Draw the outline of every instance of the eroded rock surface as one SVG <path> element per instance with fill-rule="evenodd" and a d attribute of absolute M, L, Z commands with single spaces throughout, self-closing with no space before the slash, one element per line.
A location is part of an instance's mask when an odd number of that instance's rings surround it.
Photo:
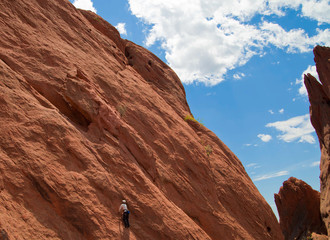
<path fill-rule="evenodd" d="M 320 170 L 321 171 L 320 175 L 321 185 L 320 189 L 321 213 L 322 218 L 326 225 L 328 233 L 330 232 L 330 156 L 330 48 L 318 46 L 314 48 L 315 62 L 320 81 L 319 83 L 312 74 L 305 75 L 305 85 L 307 89 L 310 103 L 310 109 L 311 121 L 317 133 L 320 144 L 321 151 Z"/>
<path fill-rule="evenodd" d="M 1 237 L 12 239 L 176 239 L 261 239 L 282 239 L 280 227 L 270 207 L 259 193 L 236 156 L 208 129 L 191 121 L 184 121 L 184 117 L 191 113 L 187 104 L 183 86 L 174 72 L 149 51 L 121 38 L 116 29 L 94 13 L 75 9 L 67 0 L 1 0 L 0 6 L 0 216 Z M 127 199 L 131 213 L 131 229 L 125 230 L 121 224 L 118 208 L 122 198 Z"/>
<path fill-rule="evenodd" d="M 285 181 L 278 194 L 275 194 L 275 201 L 279 214 L 280 220 L 280 224 L 285 240 L 301 240 L 306 239 L 312 233 L 326 234 L 326 230 L 320 214 L 320 193 L 317 191 L 312 189 L 308 184 L 301 180 L 292 177 Z"/>

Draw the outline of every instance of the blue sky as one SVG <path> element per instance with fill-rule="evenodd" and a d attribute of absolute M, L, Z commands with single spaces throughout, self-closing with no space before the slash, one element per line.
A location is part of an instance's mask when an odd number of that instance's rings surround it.
<path fill-rule="evenodd" d="M 320 153 L 318 140 L 309 120 L 309 104 L 305 89 L 301 82 L 303 73 L 309 72 L 316 76 L 316 72 L 312 50 L 316 44 L 330 46 L 330 2 L 326 0 L 198 0 L 71 0 L 77 8 L 92 10 L 116 27 L 123 37 L 147 48 L 172 67 L 179 76 L 186 90 L 188 103 L 194 116 L 217 135 L 241 160 L 251 178 L 261 193 L 277 214 L 273 194 L 278 192 L 284 181 L 293 176 L 303 180 L 319 191 L 319 165 Z"/>

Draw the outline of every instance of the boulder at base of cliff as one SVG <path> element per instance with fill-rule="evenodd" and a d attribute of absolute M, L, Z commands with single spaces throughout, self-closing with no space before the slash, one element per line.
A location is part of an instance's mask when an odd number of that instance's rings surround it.
<path fill-rule="evenodd" d="M 320 211 L 320 193 L 303 181 L 292 177 L 285 181 L 278 194 L 275 194 L 275 202 L 279 213 L 281 229 L 286 240 L 300 240 L 307 239 L 311 232 L 314 232 L 320 234 L 326 234 L 327 232 L 324 224 L 321 218 Z"/>

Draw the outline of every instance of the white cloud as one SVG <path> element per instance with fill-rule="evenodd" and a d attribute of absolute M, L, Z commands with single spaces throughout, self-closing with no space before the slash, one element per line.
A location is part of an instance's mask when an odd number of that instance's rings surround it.
<path fill-rule="evenodd" d="M 307 96 L 307 90 L 304 84 L 304 75 L 310 73 L 312 75 L 319 81 L 319 79 L 318 74 L 316 70 L 316 66 L 313 66 L 309 65 L 305 71 L 301 74 L 301 78 L 300 79 L 296 79 L 296 84 L 301 85 L 299 89 L 299 94 L 303 96 Z"/>
<path fill-rule="evenodd" d="M 119 32 L 121 35 L 127 35 L 126 27 L 126 23 L 118 23 L 115 27 Z"/>
<path fill-rule="evenodd" d="M 277 130 L 281 132 L 283 134 L 278 135 L 277 137 L 282 140 L 286 142 L 290 142 L 294 141 L 299 140 L 299 142 L 305 142 L 313 144 L 315 141 L 314 137 L 310 134 L 314 132 L 314 129 L 311 124 L 310 122 L 310 118 L 309 114 L 308 114 L 300 116 L 294 117 L 285 121 L 280 121 L 272 123 L 268 123 L 265 127 L 273 127 Z"/>
<path fill-rule="evenodd" d="M 234 79 L 238 80 L 243 78 L 244 76 L 245 78 L 245 74 L 243 73 L 236 73 L 238 74 L 234 74 L 233 77 Z"/>
<path fill-rule="evenodd" d="M 250 163 L 252 164 L 248 164 L 247 167 L 248 168 L 253 167 L 257 165 L 256 163 Z"/>
<path fill-rule="evenodd" d="M 74 0 L 73 5 L 77 8 L 87 10 L 89 10 L 96 13 L 96 9 L 94 8 L 93 3 L 91 0 Z"/>
<path fill-rule="evenodd" d="M 278 111 L 279 114 L 283 114 L 284 113 L 284 109 L 283 108 L 279 110 Z M 270 110 L 267 111 L 272 115 L 276 114 L 275 113 L 271 108 Z"/>
<path fill-rule="evenodd" d="M 316 161 L 314 162 L 309 166 L 314 167 L 315 167 L 320 165 L 320 161 Z"/>
<path fill-rule="evenodd" d="M 302 8 L 302 11 L 304 15 L 313 19 L 313 18 L 320 22 L 320 23 L 324 22 L 325 23 L 330 23 L 330 14 L 329 16 L 330 8 L 329 1 L 321 1 L 313 0 L 311 1 L 306 1 Z"/>
<path fill-rule="evenodd" d="M 267 174 L 254 178 L 253 181 L 255 182 L 264 180 L 278 177 L 282 176 L 289 175 L 289 172 L 287 171 L 281 171 L 279 172 Z"/>
<path fill-rule="evenodd" d="M 257 169 L 261 167 L 261 166 L 256 163 L 251 163 L 249 164 L 245 167 L 250 168 Z"/>
<path fill-rule="evenodd" d="M 283 49 L 287 49 L 287 51 L 292 53 L 299 52 L 307 52 L 311 50 L 311 46 L 313 41 L 306 33 L 303 29 L 293 29 L 287 32 L 281 26 L 276 23 L 266 22 L 265 20 L 261 26 L 261 34 L 263 34 L 264 41 L 277 47 Z"/>
<path fill-rule="evenodd" d="M 330 15 L 329 17 L 330 8 L 329 1 L 327 0 L 289 0 L 291 1 L 283 0 L 272 0 L 274 1 L 269 1 L 269 6 L 272 10 L 274 13 L 279 12 L 279 15 L 285 13 L 283 13 L 281 8 L 286 7 L 290 8 L 297 9 L 301 7 L 302 16 L 304 16 L 313 19 L 317 21 L 321 24 L 322 23 L 330 23 Z"/>
<path fill-rule="evenodd" d="M 203 82 L 208 85 L 214 85 L 224 80 L 224 77 L 228 71 L 238 66 L 244 65 L 252 56 L 264 54 L 264 48 L 272 45 L 290 52 L 304 52 L 311 51 L 316 44 L 330 45 L 329 30 L 317 30 L 316 35 L 310 36 L 302 29 L 293 29 L 286 31 L 283 27 L 276 23 L 263 20 L 253 25 L 248 21 L 255 16 L 275 14 L 282 17 L 287 9 L 293 9 L 303 17 L 307 17 L 321 22 L 329 22 L 328 5 L 327 0 L 293 0 L 289 1 L 279 0 L 202 0 L 170 0 L 166 1 L 160 0 L 129 0 L 130 9 L 132 13 L 150 26 L 146 40 L 146 45 L 150 46 L 158 40 L 165 51 L 165 57 L 170 66 L 174 69 L 184 83 Z"/>
<path fill-rule="evenodd" d="M 259 134 L 258 136 L 257 134 L 258 138 L 259 138 L 264 142 L 269 142 L 272 138 L 272 136 L 271 135 L 263 134 Z"/>
<path fill-rule="evenodd" d="M 210 92 L 205 95 L 207 96 L 215 96 L 216 94 L 216 92 Z"/>

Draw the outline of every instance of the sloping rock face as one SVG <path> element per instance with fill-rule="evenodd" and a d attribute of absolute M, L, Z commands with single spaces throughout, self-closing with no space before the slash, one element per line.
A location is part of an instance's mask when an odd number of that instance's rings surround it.
<path fill-rule="evenodd" d="M 301 240 L 305 239 L 313 232 L 320 234 L 326 234 L 326 230 L 320 214 L 320 193 L 317 191 L 312 189 L 308 184 L 301 180 L 292 177 L 285 181 L 278 194 L 275 194 L 275 201 L 279 214 L 280 220 L 280 224 L 285 240 Z"/>
<path fill-rule="evenodd" d="M 246 173 L 240 161 L 212 132 L 194 121 L 183 121 L 184 117 L 190 113 L 183 86 L 174 72 L 149 51 L 121 38 L 117 30 L 94 13 L 75 9 L 67 0 L 1 0 L 0 5 L 0 161 L 0 233 L 2 238 L 15 239 L 188 239 L 282 239 L 281 231 L 275 216 Z M 123 229 L 118 209 L 123 197 L 127 200 L 130 210 L 131 229 Z"/>
<path fill-rule="evenodd" d="M 322 235 L 314 233 L 313 232 L 310 236 L 310 239 L 315 240 L 328 240 L 328 237 L 326 235 Z"/>
<path fill-rule="evenodd" d="M 321 170 L 320 177 L 321 185 L 320 190 L 321 194 L 320 198 L 321 204 L 320 208 L 322 218 L 325 223 L 328 233 L 330 233 L 330 156 L 330 87 L 330 48 L 318 46 L 314 48 L 314 52 L 316 67 L 320 81 L 319 83 L 311 74 L 306 75 L 304 80 L 308 93 L 310 104 L 310 108 L 311 122 L 315 129 L 319 139 L 321 151 L 320 170 Z"/>

